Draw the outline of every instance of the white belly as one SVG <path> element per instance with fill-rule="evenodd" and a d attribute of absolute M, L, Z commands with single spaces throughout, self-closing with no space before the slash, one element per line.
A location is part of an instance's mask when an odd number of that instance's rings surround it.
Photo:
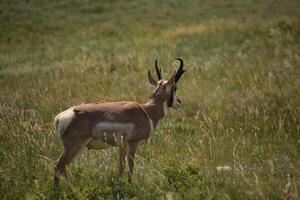
<path fill-rule="evenodd" d="M 87 146 L 90 149 L 104 149 L 109 147 L 110 146 L 123 146 L 125 141 L 126 143 L 129 137 L 130 138 L 133 132 L 134 128 L 134 124 L 130 123 L 119 123 L 105 122 L 101 122 L 96 125 L 94 130 L 93 133 L 93 138 L 89 143 Z"/>
<path fill-rule="evenodd" d="M 98 123 L 95 127 L 95 132 L 94 136 L 97 137 L 103 137 L 101 136 L 105 134 L 103 133 L 117 133 L 122 134 L 125 136 L 130 137 L 132 133 L 134 128 L 134 124 L 132 123 L 128 123 L 110 122 L 100 122 L 102 123 Z"/>

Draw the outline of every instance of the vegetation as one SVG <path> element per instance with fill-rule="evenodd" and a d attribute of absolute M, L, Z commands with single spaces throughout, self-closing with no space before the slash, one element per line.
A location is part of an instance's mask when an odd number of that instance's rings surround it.
<path fill-rule="evenodd" d="M 0 3 L 0 199 L 198 199 L 299 199 L 300 185 L 300 18 L 300 2 L 296 0 L 275 1 L 239 0 L 232 1 L 216 0 L 159 1 L 77 0 L 5 0 Z M 147 144 L 140 146 L 137 154 L 133 185 L 128 184 L 125 177 L 118 177 L 116 171 L 118 153 L 116 148 L 100 151 L 83 151 L 68 168 L 69 182 L 63 182 L 59 191 L 53 192 L 53 167 L 63 148 L 52 127 L 53 117 L 64 109 L 82 102 L 133 100 L 145 103 L 153 89 L 147 81 L 147 69 L 153 70 L 154 61 L 157 57 L 165 75 L 171 75 L 178 65 L 174 58 L 179 56 L 184 58 L 187 71 L 179 84 L 177 93 L 184 105 L 181 112 L 171 110 L 158 126 L 155 134 Z M 223 166 L 229 166 L 232 170 L 215 170 Z"/>

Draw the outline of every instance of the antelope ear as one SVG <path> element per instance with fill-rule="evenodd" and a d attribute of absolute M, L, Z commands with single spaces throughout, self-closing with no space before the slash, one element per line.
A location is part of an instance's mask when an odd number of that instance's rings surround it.
<path fill-rule="evenodd" d="M 175 80 L 176 74 L 176 70 L 174 74 L 167 82 L 167 85 L 171 85 L 176 84 Z"/>
<path fill-rule="evenodd" d="M 154 80 L 150 72 L 150 70 L 148 70 L 148 79 L 150 84 L 156 86 L 157 85 L 157 81 Z"/>

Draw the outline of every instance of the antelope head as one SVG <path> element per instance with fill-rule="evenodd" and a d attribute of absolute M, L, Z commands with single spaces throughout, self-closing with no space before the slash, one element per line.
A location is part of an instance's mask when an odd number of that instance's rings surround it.
<path fill-rule="evenodd" d="M 180 58 L 175 58 L 180 62 L 178 70 L 177 70 L 171 78 L 167 80 L 163 79 L 161 72 L 161 68 L 158 67 L 157 59 L 155 62 L 155 67 L 158 80 L 156 81 L 152 76 L 149 69 L 148 73 L 148 77 L 150 84 L 156 87 L 155 91 L 151 94 L 150 99 L 153 99 L 162 103 L 169 108 L 171 108 L 171 107 L 176 109 L 181 107 L 181 102 L 179 98 L 177 98 L 176 93 L 177 87 L 176 85 L 182 75 L 186 71 L 183 69 L 184 65 L 183 60 Z"/>

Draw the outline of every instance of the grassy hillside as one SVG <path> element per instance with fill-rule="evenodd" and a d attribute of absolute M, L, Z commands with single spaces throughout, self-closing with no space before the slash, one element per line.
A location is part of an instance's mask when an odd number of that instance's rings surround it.
<path fill-rule="evenodd" d="M 297 199 L 300 194 L 300 15 L 300 0 L 275 1 L 241 0 L 230 1 L 218 0 L 213 1 L 203 0 L 171 1 L 67 0 L 5 0 L 0 3 L 0 199 L 116 199 L 120 198 L 131 199 Z M 59 192 L 52 192 L 53 169 L 62 147 L 52 128 L 53 117 L 62 110 L 82 102 L 129 100 L 146 102 L 153 89 L 147 81 L 147 69 L 154 69 L 154 61 L 157 57 L 166 77 L 170 76 L 179 65 L 174 58 L 179 56 L 184 59 L 188 71 L 179 83 L 177 95 L 183 101 L 184 107 L 181 112 L 171 110 L 160 123 L 155 134 L 148 143 L 139 147 L 137 154 L 133 185 L 126 183 L 126 176 L 119 178 L 116 173 L 118 154 L 117 148 L 100 151 L 83 151 L 67 170 L 71 184 L 63 183 Z M 215 169 L 220 166 L 230 166 L 233 171 L 219 172 Z"/>

